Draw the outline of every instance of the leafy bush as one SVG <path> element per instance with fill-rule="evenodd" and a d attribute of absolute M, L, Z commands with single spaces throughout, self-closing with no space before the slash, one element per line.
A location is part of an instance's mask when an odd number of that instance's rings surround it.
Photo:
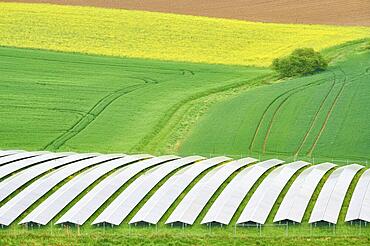
<path fill-rule="evenodd" d="M 274 59 L 271 67 L 279 73 L 281 77 L 290 77 L 303 76 L 316 73 L 322 71 L 326 70 L 328 66 L 328 63 L 322 56 L 319 52 L 315 52 L 312 48 L 300 48 L 302 49 L 297 49 L 292 52 L 289 56 L 281 58 Z"/>

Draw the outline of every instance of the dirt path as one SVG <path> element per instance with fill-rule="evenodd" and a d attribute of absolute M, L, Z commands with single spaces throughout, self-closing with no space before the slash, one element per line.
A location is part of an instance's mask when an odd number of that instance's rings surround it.
<path fill-rule="evenodd" d="M 45 3 L 51 3 L 67 5 L 91 6 L 111 8 L 118 8 L 173 13 L 226 18 L 266 22 L 289 23 L 323 24 L 346 25 L 359 25 L 370 26 L 370 0 L 299 0 L 232 0 L 176 0 L 95 0 L 6 0 L 3 2 L 22 2 Z"/>

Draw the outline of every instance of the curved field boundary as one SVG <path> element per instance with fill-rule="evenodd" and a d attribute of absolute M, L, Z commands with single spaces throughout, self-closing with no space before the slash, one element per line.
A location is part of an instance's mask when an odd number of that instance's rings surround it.
<path fill-rule="evenodd" d="M 141 88 L 147 84 L 136 84 L 136 85 L 131 86 L 120 89 L 109 94 L 101 99 L 82 117 L 72 126 L 65 132 L 55 139 L 53 140 L 44 147 L 44 150 L 58 150 L 62 146 L 69 140 L 77 135 L 83 130 L 91 124 L 104 110 L 116 100 L 124 95 L 128 94 Z M 147 80 L 143 80 L 147 83 Z"/>
<path fill-rule="evenodd" d="M 331 106 L 327 114 L 324 122 L 319 132 L 309 150 L 307 153 L 307 154 L 309 157 L 313 155 L 312 154 L 313 152 L 316 147 L 319 140 L 326 127 L 330 117 L 340 97 L 343 93 L 347 80 L 347 76 L 346 74 L 340 66 L 339 68 L 340 70 L 344 75 L 345 76 L 340 89 Z"/>
<path fill-rule="evenodd" d="M 252 80 L 244 79 L 240 77 L 236 79 L 232 79 L 229 81 L 237 81 L 237 82 L 224 86 L 207 90 L 207 91 L 197 93 L 197 94 L 188 97 L 177 103 L 170 108 L 158 122 L 153 128 L 153 130 L 149 133 L 136 145 L 130 149 L 130 152 L 140 152 L 144 149 L 150 144 L 153 139 L 155 139 L 167 125 L 170 124 L 172 119 L 179 110 L 180 110 L 186 105 L 194 101 L 210 95 L 237 88 L 246 85 L 247 81 L 248 82 Z M 252 81 L 258 81 L 270 79 L 270 75 L 264 75 L 256 77 Z"/>
<path fill-rule="evenodd" d="M 249 150 L 252 151 L 256 140 L 260 130 L 270 108 L 280 99 L 287 95 L 288 95 L 286 99 L 284 99 L 282 103 L 281 102 L 274 114 L 275 115 L 277 110 L 279 110 L 279 109 L 284 102 L 291 96 L 306 88 L 304 87 L 308 87 L 313 86 L 317 84 L 321 84 L 323 80 L 317 80 L 317 81 L 302 85 L 288 90 L 276 97 L 265 109 L 260 119 L 256 129 L 254 133 L 253 137 L 249 146 Z M 272 124 L 270 119 L 270 126 Z"/>
<path fill-rule="evenodd" d="M 178 73 L 182 75 L 186 75 L 188 74 L 195 75 L 195 71 L 194 71 L 187 69 L 178 69 L 162 68 L 158 68 L 151 66 L 143 66 L 127 65 L 116 63 L 117 64 L 111 63 L 87 62 L 83 61 L 73 61 L 67 60 L 53 59 L 37 57 L 26 57 L 14 55 L 8 55 L 0 54 L 0 57 L 15 58 L 20 59 L 37 60 L 39 61 L 54 62 L 70 64 L 95 65 L 94 66 L 114 67 L 121 68 L 128 68 L 124 71 L 130 71 L 129 69 L 141 69 L 154 70 L 163 71 L 174 72 Z M 66 54 L 70 54 L 70 53 L 58 51 L 50 51 L 52 52 Z M 18 49 L 30 50 L 31 49 L 17 48 Z M 0 47 L 7 47 L 5 46 L 1 46 L 0 44 Z M 211 72 L 214 73 L 218 73 L 216 72 Z M 119 59 L 121 58 L 117 58 L 117 60 Z"/>
<path fill-rule="evenodd" d="M 47 3 L 65 5 L 86 6 L 147 11 L 212 17 L 262 22 L 285 23 L 329 24 L 334 25 L 370 25 L 369 15 L 366 9 L 370 9 L 370 3 L 365 0 L 348 1 L 342 0 L 331 1 L 329 0 L 303 0 L 299 1 L 289 0 L 235 0 L 231 1 L 227 0 L 214 0 L 210 1 L 188 0 L 174 4 L 173 0 L 142 0 L 138 1 L 126 0 L 109 0 L 111 1 L 95 0 L 84 1 L 82 0 L 4 0 L 8 2 Z"/>

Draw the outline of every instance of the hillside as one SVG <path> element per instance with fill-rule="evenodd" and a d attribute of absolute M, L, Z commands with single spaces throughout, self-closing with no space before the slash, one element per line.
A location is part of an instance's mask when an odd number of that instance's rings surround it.
<path fill-rule="evenodd" d="M 13 148 L 59 150 L 116 152 L 133 152 L 142 151 L 164 127 L 179 122 L 181 116 L 196 99 L 234 88 L 255 86 L 262 83 L 262 79 L 272 72 L 266 69 L 244 67 L 167 62 L 122 58 L 101 57 L 13 48 L 0 48 L 0 86 L 1 90 L 0 99 L 0 144 L 1 148 Z M 155 145 L 153 152 L 158 150 Z"/>
<path fill-rule="evenodd" d="M 213 106 L 199 121 L 197 125 L 180 149 L 180 153 L 187 154 L 200 151 L 217 154 L 230 153 L 237 155 L 246 153 L 265 156 L 284 156 L 305 158 L 324 157 L 323 160 L 334 159 L 341 159 L 360 160 L 364 162 L 370 158 L 368 147 L 370 143 L 370 130 L 367 123 L 370 115 L 369 107 L 370 103 L 370 85 L 369 81 L 370 53 L 366 42 L 337 48 L 337 56 L 341 57 L 341 61 L 333 64 L 328 71 L 317 75 L 288 80 L 283 82 L 246 91 L 238 96 Z"/>
<path fill-rule="evenodd" d="M 120 0 L 42 0 L 0 1 L 0 245 L 295 245 L 369 245 L 370 239 L 370 126 L 370 0 L 343 1 L 241 0 Z M 301 77 L 281 78 L 270 65 L 275 58 L 285 57 L 298 48 L 314 48 L 328 61 L 327 70 Z M 290 60 L 298 67 L 318 65 L 316 60 L 306 57 L 307 64 L 295 56 Z"/>
<path fill-rule="evenodd" d="M 78 7 L 51 5 L 0 3 L 0 45 L 5 46 L 31 48 L 114 56 L 205 63 L 263 66 L 269 66 L 274 58 L 289 54 L 294 49 L 300 47 L 311 47 L 319 50 L 369 36 L 370 27 L 350 27 L 307 25 L 270 24 L 211 18 L 169 14 L 85 7 Z"/>
<path fill-rule="evenodd" d="M 278 156 L 308 158 L 363 160 L 369 159 L 367 148 L 370 133 L 367 127 L 369 98 L 368 77 L 369 53 L 365 48 L 367 42 L 356 42 L 329 50 L 339 61 L 333 64 L 327 72 L 312 76 L 273 83 L 270 70 L 235 66 L 207 65 L 91 56 L 9 48 L 0 48 L 2 76 L 0 80 L 3 93 L 0 98 L 2 119 L 0 139 L 2 148 L 13 148 L 85 151 L 171 153 L 191 154 L 195 153 L 207 155 L 213 154 Z"/>
<path fill-rule="evenodd" d="M 298 1 L 292 0 L 277 0 L 273 1 L 253 0 L 235 0 L 231 1 L 227 0 L 186 0 L 176 1 L 176 5 L 172 0 L 112 0 L 108 1 L 98 0 L 91 0 L 87 1 L 79 0 L 5 0 L 12 2 L 46 3 L 91 6 L 110 8 L 118 8 L 172 13 L 223 18 L 228 18 L 252 21 L 287 23 L 322 24 L 345 25 L 370 25 L 370 2 L 366 0 L 354 0 L 350 1 L 342 0 L 302 0 Z"/>

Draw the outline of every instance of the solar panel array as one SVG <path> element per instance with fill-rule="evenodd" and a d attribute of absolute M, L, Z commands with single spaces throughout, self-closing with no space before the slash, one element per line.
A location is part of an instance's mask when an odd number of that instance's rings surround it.
<path fill-rule="evenodd" d="M 29 152 L 18 150 L 0 150 L 0 226 L 8 226 L 15 223 L 44 225 L 51 224 L 66 224 L 83 225 L 87 223 L 98 225 L 102 224 L 119 225 L 123 223 L 136 224 L 156 224 L 160 223 L 193 225 L 195 223 L 206 224 L 215 223 L 228 226 L 234 220 L 238 226 L 248 223 L 264 224 L 271 220 L 275 222 L 287 221 L 301 224 L 310 202 L 314 202 L 313 210 L 309 215 L 309 223 L 323 222 L 336 224 L 343 204 L 351 184 L 355 185 L 345 217 L 345 222 L 360 221 L 370 222 L 370 170 L 359 173 L 365 167 L 357 164 L 338 167 L 330 162 L 315 165 L 302 161 L 288 163 L 275 159 L 260 161 L 253 158 L 245 158 L 237 160 L 222 156 L 208 159 L 201 156 L 180 157 L 171 155 L 156 157 L 144 154 L 134 155 L 115 154 L 107 155 L 96 153 L 77 154 L 73 153 Z M 318 192 L 318 198 L 312 201 L 313 192 Z M 276 214 L 272 214 L 274 205 L 277 209 Z M 353 180 L 357 174 L 359 178 L 357 183 Z M 320 182 L 324 185 L 318 190 Z"/>
<path fill-rule="evenodd" d="M 356 164 L 352 164 L 337 169 L 330 175 L 328 179 L 325 183 L 321 191 L 313 209 L 311 216 L 308 223 L 322 222 L 326 222 L 336 224 L 338 219 L 339 215 L 345 196 L 350 185 L 354 177 L 358 171 L 364 167 Z"/>

